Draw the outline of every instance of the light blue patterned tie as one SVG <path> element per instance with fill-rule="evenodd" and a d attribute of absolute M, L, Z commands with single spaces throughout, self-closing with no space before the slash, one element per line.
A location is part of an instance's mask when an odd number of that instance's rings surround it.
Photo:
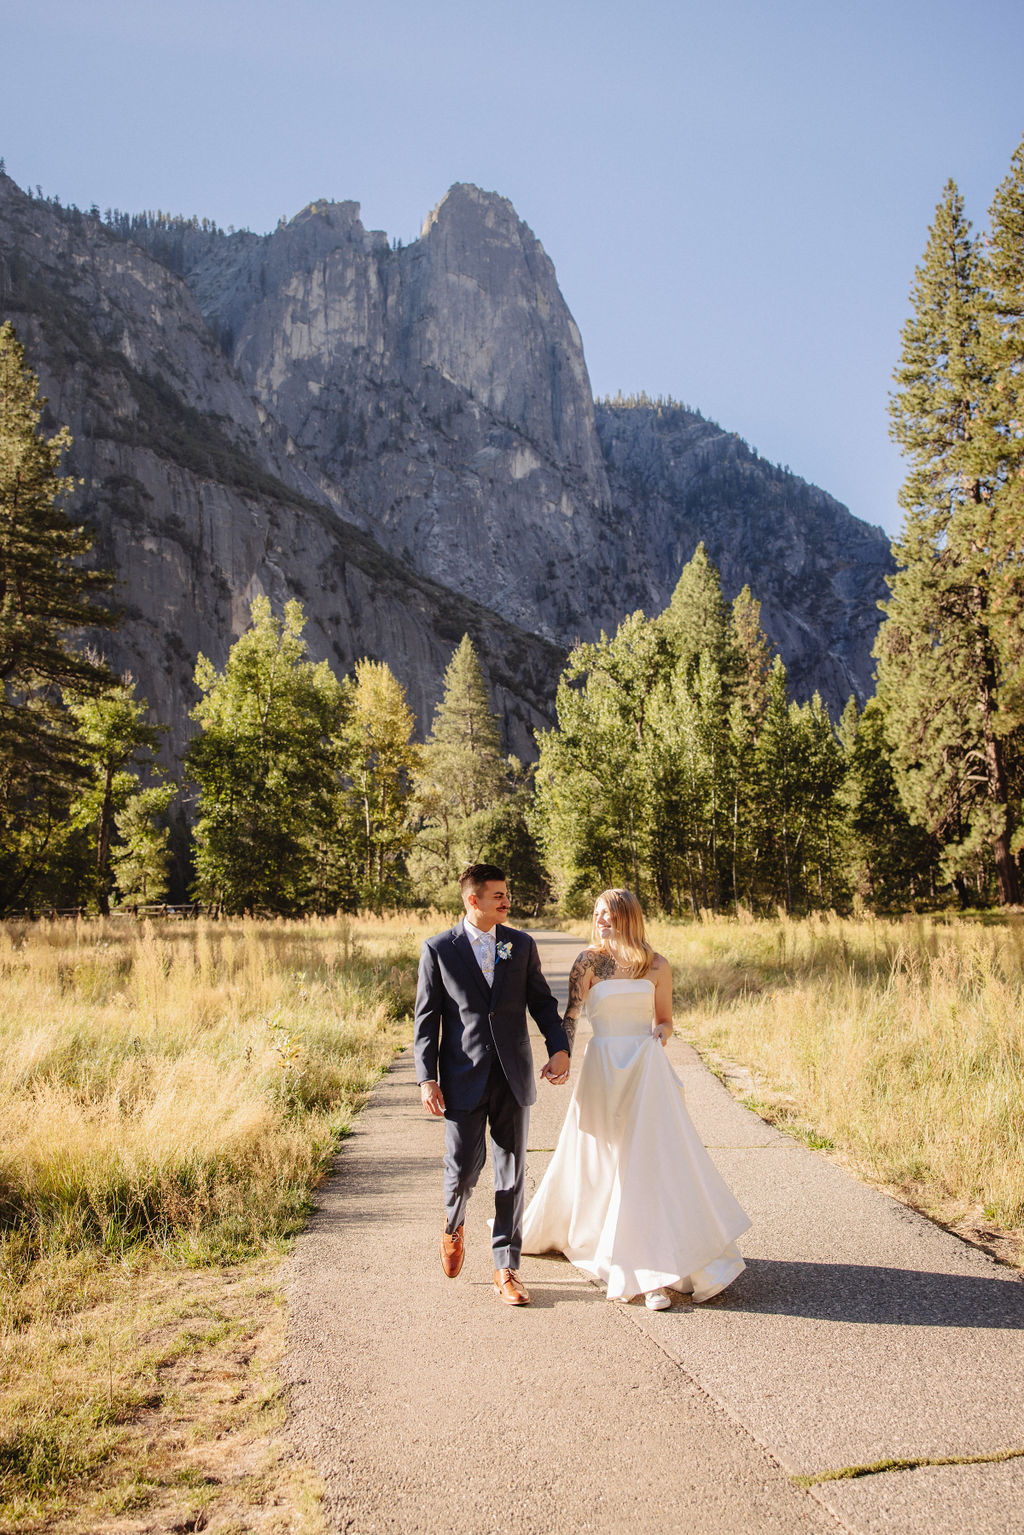
<path fill-rule="evenodd" d="M 495 966 L 495 942 L 493 934 L 482 934 L 476 941 L 476 951 L 481 970 L 486 981 L 489 986 L 493 985 Z"/>

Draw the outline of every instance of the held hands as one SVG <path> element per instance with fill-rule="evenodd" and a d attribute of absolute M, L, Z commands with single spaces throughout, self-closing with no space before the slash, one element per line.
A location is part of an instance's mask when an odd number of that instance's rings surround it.
<path fill-rule="evenodd" d="M 443 1095 L 438 1083 L 434 1081 L 428 1081 L 420 1084 L 422 1106 L 434 1117 L 441 1117 L 444 1113 L 445 1105 Z"/>
<path fill-rule="evenodd" d="M 543 1067 L 540 1074 L 541 1079 L 546 1080 L 555 1085 L 563 1085 L 569 1078 L 569 1056 L 567 1051 L 559 1051 L 550 1057 Z"/>

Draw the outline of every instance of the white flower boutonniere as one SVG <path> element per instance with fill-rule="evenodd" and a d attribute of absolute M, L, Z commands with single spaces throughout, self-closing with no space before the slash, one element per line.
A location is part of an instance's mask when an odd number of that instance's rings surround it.
<path fill-rule="evenodd" d="M 512 950 L 512 943 L 509 941 L 504 941 L 496 944 L 495 951 L 495 956 L 497 961 L 506 960 L 511 956 Z"/>

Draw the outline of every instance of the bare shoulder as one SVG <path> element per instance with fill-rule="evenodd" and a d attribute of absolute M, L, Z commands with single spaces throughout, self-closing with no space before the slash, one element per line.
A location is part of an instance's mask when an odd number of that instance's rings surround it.
<path fill-rule="evenodd" d="M 652 958 L 648 973 L 652 978 L 665 973 L 671 975 L 671 966 L 668 960 L 661 954 L 655 953 Z"/>

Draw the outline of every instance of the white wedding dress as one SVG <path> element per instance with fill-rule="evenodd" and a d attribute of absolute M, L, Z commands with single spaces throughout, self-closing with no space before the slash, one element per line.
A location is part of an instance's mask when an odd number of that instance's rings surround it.
<path fill-rule="evenodd" d="M 608 1299 L 624 1300 L 663 1287 L 692 1294 L 695 1301 L 706 1300 L 726 1287 L 745 1268 L 735 1241 L 751 1224 L 710 1159 L 686 1110 L 683 1086 L 651 1031 L 654 1014 L 654 983 L 648 980 L 611 979 L 594 983 L 587 998 L 587 1010 L 593 1031 L 553 1157 L 524 1217 L 523 1251 L 536 1254 L 559 1250 L 577 1267 L 606 1283 Z"/>

